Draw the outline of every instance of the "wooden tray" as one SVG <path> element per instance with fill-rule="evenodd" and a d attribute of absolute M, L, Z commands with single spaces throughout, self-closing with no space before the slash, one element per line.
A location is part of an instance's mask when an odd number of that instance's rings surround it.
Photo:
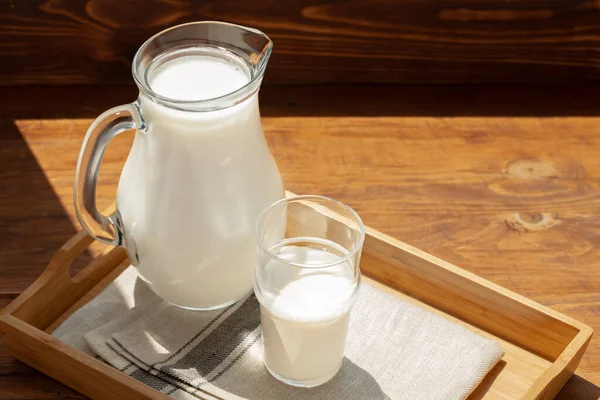
<path fill-rule="evenodd" d="M 362 272 L 371 283 L 402 298 L 499 342 L 505 350 L 505 355 L 469 399 L 551 399 L 556 395 L 575 370 L 594 332 L 586 325 L 507 290 L 435 257 L 376 231 L 368 228 L 361 263 Z M 118 276 L 129 264 L 123 248 L 112 248 L 92 261 L 72 278 L 70 274 L 70 266 L 73 260 L 92 243 L 93 239 L 84 232 L 79 232 L 61 248 L 42 275 L 22 294 L 3 310 L 0 316 L 0 333 L 14 356 L 25 363 L 90 397 L 100 399 L 171 399 L 165 395 L 154 390 L 106 364 L 63 343 L 50 335 L 51 331 L 71 313 L 89 301 Z M 335 217 L 328 216 L 332 224 L 339 223 Z"/>

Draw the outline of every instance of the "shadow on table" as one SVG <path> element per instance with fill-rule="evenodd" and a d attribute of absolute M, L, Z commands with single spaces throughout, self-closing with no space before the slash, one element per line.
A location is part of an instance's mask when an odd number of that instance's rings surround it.
<path fill-rule="evenodd" d="M 76 229 L 71 222 L 58 197 L 54 191 L 45 174 L 12 118 L 3 115 L 0 119 L 0 272 L 1 291 L 5 295 L 16 295 L 20 293 L 34 281 L 46 267 L 59 248 L 76 233 Z M 85 264 L 91 259 L 89 253 L 85 252 L 78 258 L 78 263 Z"/>
<path fill-rule="evenodd" d="M 574 374 L 555 398 L 555 400 L 570 400 L 575 398 L 579 400 L 596 400 L 600 398 L 600 387 L 582 377 Z"/>
<path fill-rule="evenodd" d="M 600 83 L 520 84 L 436 85 L 360 84 L 324 85 L 264 85 L 260 91 L 261 113 L 263 117 L 308 116 L 423 116 L 439 117 L 462 116 L 530 116 L 543 117 L 566 116 L 600 116 L 600 106 L 596 100 L 600 89 Z M 0 112 L 4 115 L 8 113 L 15 118 L 93 118 L 109 108 L 134 101 L 138 93 L 135 85 L 125 86 L 93 86 L 0 88 Z"/>

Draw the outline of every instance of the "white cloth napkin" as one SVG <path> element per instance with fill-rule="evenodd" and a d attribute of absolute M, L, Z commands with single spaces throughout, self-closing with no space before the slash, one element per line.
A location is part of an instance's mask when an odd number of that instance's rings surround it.
<path fill-rule="evenodd" d="M 82 350 L 99 357 L 134 378 L 177 399 L 193 400 L 198 399 L 349 399 L 353 400 L 404 399 L 465 399 L 473 391 L 504 353 L 499 345 L 447 320 L 366 284 L 362 286 L 358 300 L 352 311 L 345 356 L 340 373 L 329 382 L 316 388 L 306 389 L 290 387 L 271 377 L 262 364 L 261 353 L 259 304 L 253 295 L 223 310 L 200 312 L 183 310 L 161 301 L 137 275 L 134 268 L 130 267 L 94 300 L 76 312 L 54 332 L 54 336 Z"/>

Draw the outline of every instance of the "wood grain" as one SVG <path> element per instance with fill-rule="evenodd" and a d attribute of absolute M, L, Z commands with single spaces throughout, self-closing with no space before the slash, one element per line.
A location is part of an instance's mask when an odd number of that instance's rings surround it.
<path fill-rule="evenodd" d="M 297 0 L 274 3 L 268 0 L 247 1 L 239 0 L 152 0 L 86 0 L 0 0 L 0 84 L 131 84 L 130 63 L 136 50 L 147 38 L 169 26 L 195 20 L 223 20 L 259 28 L 273 38 L 276 48 L 265 80 L 272 83 L 421 82 L 532 82 L 597 80 L 600 76 L 599 65 L 600 16 L 597 2 L 586 0 L 525 0 L 517 1 L 489 0 L 485 2 L 470 0 L 346 0 L 333 2 L 324 0 Z"/>
<path fill-rule="evenodd" d="M 505 287 L 600 329 L 600 251 L 595 244 L 600 243 L 600 186 L 600 110 L 593 96 L 599 89 L 593 85 L 582 88 L 481 87 L 465 88 L 397 87 L 265 87 L 261 96 L 264 130 L 288 188 L 296 193 L 317 193 L 337 198 L 357 209 L 367 224 Z M 113 105 L 135 99 L 135 91 L 130 88 L 70 88 L 0 89 L 0 290 L 1 296 L 13 296 L 29 285 L 47 264 L 54 252 L 78 229 L 72 210 L 73 172 L 82 137 L 93 116 Z M 557 398 L 561 399 L 594 399 L 600 397 L 600 341 L 593 338 L 574 377 Z M 112 203 L 120 169 L 128 151 L 131 135 L 122 134 L 108 149 L 101 172 L 100 207 Z M 15 376 L 33 373 L 7 360 L 0 347 L 2 374 L 14 372 Z M 0 385 L 0 398 L 11 397 Z"/>

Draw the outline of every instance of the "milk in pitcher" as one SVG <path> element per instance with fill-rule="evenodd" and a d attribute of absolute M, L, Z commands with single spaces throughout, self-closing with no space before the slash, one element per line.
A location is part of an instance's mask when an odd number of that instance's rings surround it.
<path fill-rule="evenodd" d="M 245 296 L 251 291 L 256 260 L 256 246 L 254 236 L 255 219 L 266 206 L 283 197 L 283 189 L 280 177 L 264 138 L 259 116 L 257 93 L 232 107 L 194 112 L 186 110 L 193 101 L 219 98 L 237 90 L 250 82 L 251 76 L 247 68 L 230 55 L 206 48 L 191 48 L 180 54 L 168 53 L 169 60 L 158 59 L 147 69 L 146 78 L 154 95 L 172 100 L 175 106 L 167 107 L 144 96 L 140 97 L 141 110 L 148 131 L 137 135 L 120 179 L 117 202 L 126 235 L 125 247 L 131 259 L 136 261 L 139 274 L 160 297 L 177 306 L 193 309 L 207 309 L 223 307 Z"/>

